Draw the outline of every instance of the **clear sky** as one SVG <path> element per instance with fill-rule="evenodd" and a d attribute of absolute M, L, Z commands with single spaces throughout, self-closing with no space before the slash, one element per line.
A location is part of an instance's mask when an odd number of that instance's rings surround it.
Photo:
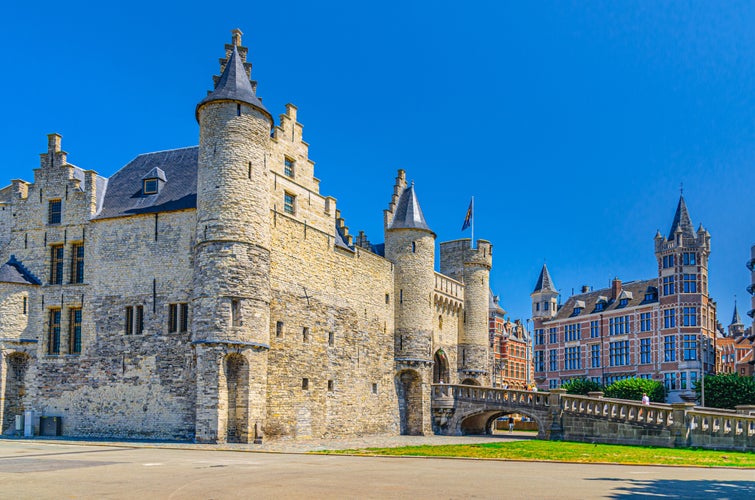
<path fill-rule="evenodd" d="M 0 22 L 0 95 L 4 96 L 0 172 L 0 186 L 17 177 L 31 181 L 49 132 L 60 132 L 71 163 L 108 176 L 140 153 L 194 145 L 199 141 L 194 107 L 210 88 L 232 28 L 241 28 L 264 105 L 277 117 L 288 101 L 297 105 L 323 194 L 335 196 L 352 234 L 363 228 L 373 243 L 382 241 L 382 210 L 387 206 L 397 168 L 403 168 L 414 182 L 425 216 L 440 241 L 471 236 L 460 230 L 471 195 L 475 195 L 475 236 L 494 243 L 494 267 L 490 284 L 513 319 L 530 317 L 529 296 L 544 260 L 564 300 L 583 284 L 604 287 L 614 275 L 625 281 L 655 277 L 653 238 L 657 229 L 668 233 L 682 184 L 694 226 L 702 222 L 711 233 L 710 288 L 724 326 L 729 324 L 736 293 L 742 315 L 749 309 L 749 273 L 744 266 L 755 238 L 755 2 L 485 2 L 409 1 L 345 2 L 145 2 L 136 0 L 127 2 L 7 2 Z"/>

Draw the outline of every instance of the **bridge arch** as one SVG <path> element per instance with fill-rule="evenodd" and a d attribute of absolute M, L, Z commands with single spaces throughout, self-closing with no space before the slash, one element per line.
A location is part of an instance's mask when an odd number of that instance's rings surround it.
<path fill-rule="evenodd" d="M 492 434 L 495 421 L 499 418 L 503 416 L 516 414 L 526 416 L 536 422 L 538 429 L 537 438 L 545 438 L 546 423 L 539 414 L 519 408 L 506 408 L 508 409 L 497 408 L 493 409 L 485 408 L 467 413 L 466 415 L 460 415 L 457 420 L 458 424 L 457 435 L 480 434 Z"/>

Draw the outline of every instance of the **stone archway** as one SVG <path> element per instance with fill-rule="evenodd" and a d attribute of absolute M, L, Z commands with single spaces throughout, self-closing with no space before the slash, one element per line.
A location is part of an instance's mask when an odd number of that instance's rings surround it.
<path fill-rule="evenodd" d="M 248 406 L 249 400 L 249 369 L 247 360 L 241 354 L 230 354 L 224 358 L 223 366 L 225 374 L 225 392 L 227 404 L 226 419 L 226 442 L 249 442 L 249 420 L 248 416 L 249 410 Z"/>
<path fill-rule="evenodd" d="M 443 349 L 439 349 L 434 355 L 433 376 L 433 383 L 437 384 L 440 383 L 450 383 L 450 372 L 448 359 Z"/>
<path fill-rule="evenodd" d="M 423 401 L 421 377 L 415 370 L 404 370 L 397 375 L 396 381 L 399 406 L 400 420 L 400 430 L 402 435 L 423 435 Z"/>
<path fill-rule="evenodd" d="M 4 402 L 2 410 L 2 433 L 4 433 L 9 429 L 13 430 L 15 426 L 15 416 L 23 414 L 25 409 L 23 401 L 26 391 L 26 383 L 25 379 L 29 364 L 30 357 L 23 353 L 16 352 L 9 355 L 6 359 L 6 379 L 4 391 Z"/>
<path fill-rule="evenodd" d="M 468 385 L 479 386 L 481 385 L 480 382 L 475 379 L 471 378 L 466 378 L 460 383 L 463 385 Z"/>

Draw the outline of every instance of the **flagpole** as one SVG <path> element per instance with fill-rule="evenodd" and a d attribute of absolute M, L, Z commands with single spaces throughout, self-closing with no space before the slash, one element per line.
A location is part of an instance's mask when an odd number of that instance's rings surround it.
<path fill-rule="evenodd" d="M 474 196 L 472 196 L 472 200 L 471 225 L 471 247 L 473 250 L 475 245 L 474 234 L 474 218 L 475 220 L 474 213 Z"/>

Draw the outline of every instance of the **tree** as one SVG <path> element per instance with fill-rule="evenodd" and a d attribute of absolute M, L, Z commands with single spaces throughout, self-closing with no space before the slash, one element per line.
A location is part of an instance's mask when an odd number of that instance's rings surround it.
<path fill-rule="evenodd" d="M 704 377 L 705 391 L 705 406 L 708 407 L 733 409 L 738 405 L 755 404 L 755 378 L 751 377 L 743 377 L 736 374 L 719 374 L 717 375 L 708 375 Z M 694 388 L 696 392 L 698 401 L 701 401 L 701 382 L 697 381 Z"/>
<path fill-rule="evenodd" d="M 599 391 L 603 391 L 603 385 L 588 379 L 573 379 L 561 385 L 561 388 L 566 390 L 568 394 L 586 395 L 590 392 Z"/>
<path fill-rule="evenodd" d="M 632 378 L 617 381 L 605 388 L 604 393 L 605 397 L 621 399 L 636 400 L 641 401 L 643 393 L 646 393 L 652 402 L 665 402 L 666 396 L 666 390 L 662 383 L 651 379 Z"/>

